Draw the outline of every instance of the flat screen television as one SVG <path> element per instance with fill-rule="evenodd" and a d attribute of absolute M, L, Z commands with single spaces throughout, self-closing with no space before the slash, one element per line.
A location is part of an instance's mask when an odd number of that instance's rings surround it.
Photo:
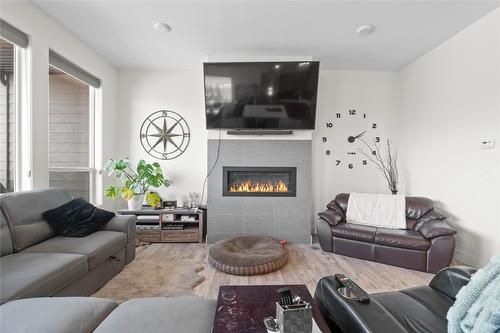
<path fill-rule="evenodd" d="M 310 130 L 315 128 L 315 122 L 319 69 L 319 61 L 304 61 L 302 62 L 274 62 L 204 63 L 205 104 L 207 129 L 306 129 Z"/>

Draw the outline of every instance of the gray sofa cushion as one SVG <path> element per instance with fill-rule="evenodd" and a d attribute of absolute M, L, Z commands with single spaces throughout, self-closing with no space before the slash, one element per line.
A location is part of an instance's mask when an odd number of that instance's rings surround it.
<path fill-rule="evenodd" d="M 20 251 L 30 246 L 52 237 L 55 235 L 48 223 L 42 218 L 41 214 L 46 211 L 66 203 L 73 199 L 71 195 L 67 190 L 52 188 L 39 190 L 23 192 L 17 192 L 5 194 L 0 197 L 0 207 L 13 235 L 14 247 L 15 251 Z"/>
<path fill-rule="evenodd" d="M 79 238 L 59 236 L 54 237 L 26 249 L 22 252 L 51 253 L 68 253 L 85 255 L 88 259 L 88 267 L 91 269 L 98 265 L 111 256 L 115 254 L 125 247 L 127 242 L 127 238 L 126 233 L 109 231 L 98 231 L 87 236 Z"/>
<path fill-rule="evenodd" d="M 13 246 L 11 233 L 8 225 L 3 215 L 3 214 L 0 213 L 0 256 L 2 256 L 13 253 Z"/>
<path fill-rule="evenodd" d="M 49 296 L 68 285 L 85 274 L 88 270 L 87 259 L 84 255 L 72 254 L 38 253 L 28 253 L 23 252 L 0 257 L 0 303 L 15 299 L 32 297 Z"/>
<path fill-rule="evenodd" d="M 152 298 L 135 299 L 127 301 L 122 304 L 107 317 L 96 329 L 94 333 L 134 333 L 138 332 L 145 333 L 167 332 L 186 333 L 210 333 L 212 329 L 216 306 L 217 301 L 195 297 L 187 297 Z"/>
<path fill-rule="evenodd" d="M 92 332 L 112 310 L 116 308 L 117 304 L 113 300 L 85 297 L 64 297 L 60 298 L 35 298 L 11 301 L 0 306 L 0 332 L 21 333 L 45 332 L 58 333 L 85 333 Z"/>

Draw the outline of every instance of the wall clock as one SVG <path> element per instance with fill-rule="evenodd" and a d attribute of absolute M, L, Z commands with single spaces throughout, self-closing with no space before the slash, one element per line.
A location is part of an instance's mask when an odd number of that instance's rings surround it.
<path fill-rule="evenodd" d="M 367 158 L 357 150 L 360 148 L 367 153 L 376 154 L 376 151 L 371 151 L 367 145 L 373 146 L 374 143 L 379 143 L 381 139 L 378 133 L 379 124 L 375 121 L 371 120 L 366 113 L 360 112 L 354 109 L 350 109 L 343 113 L 336 113 L 333 119 L 328 121 L 324 125 L 327 130 L 328 135 L 322 137 L 321 139 L 325 146 L 325 155 L 330 158 L 334 159 L 335 167 L 341 168 L 344 167 L 351 170 L 360 167 L 366 166 L 369 162 Z"/>
<path fill-rule="evenodd" d="M 170 160 L 178 157 L 185 151 L 189 144 L 190 140 L 190 132 L 188 124 L 182 116 L 175 112 L 167 110 L 161 110 L 153 113 L 144 120 L 140 129 L 140 139 L 142 146 L 146 152 L 157 159 Z"/>

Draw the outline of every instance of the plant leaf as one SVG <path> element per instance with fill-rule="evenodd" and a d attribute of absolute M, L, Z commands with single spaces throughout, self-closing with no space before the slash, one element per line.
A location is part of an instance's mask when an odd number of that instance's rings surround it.
<path fill-rule="evenodd" d="M 118 170 L 122 171 L 122 170 L 126 169 L 129 164 L 128 160 L 117 160 L 115 164 L 115 169 Z"/>
<path fill-rule="evenodd" d="M 136 167 L 137 173 L 139 173 L 140 174 L 143 170 L 146 164 L 146 162 L 145 161 L 141 159 L 138 163 L 137 168 Z"/>
<path fill-rule="evenodd" d="M 138 182 L 132 182 L 128 187 L 133 193 L 138 194 L 142 194 L 143 190 L 143 189 L 142 185 Z"/>
<path fill-rule="evenodd" d="M 148 178 L 148 182 L 151 186 L 156 187 L 160 187 L 162 184 L 163 183 L 162 180 L 155 176 L 151 176 Z"/>
<path fill-rule="evenodd" d="M 150 192 L 146 194 L 146 200 L 148 204 L 152 207 L 157 207 L 161 203 L 161 199 L 159 195 L 156 193 L 154 193 Z"/>
<path fill-rule="evenodd" d="M 113 159 L 109 159 L 104 165 L 104 170 L 110 175 L 111 175 L 115 168 L 115 161 Z"/>
<path fill-rule="evenodd" d="M 130 189 L 125 187 L 121 189 L 121 195 L 123 199 L 128 201 L 129 200 L 133 198 L 135 194 L 133 193 L 135 192 Z"/>
<path fill-rule="evenodd" d="M 105 189 L 105 194 L 106 196 L 112 198 L 110 199 L 115 199 L 119 193 L 119 189 L 117 187 L 113 186 L 107 186 Z"/>

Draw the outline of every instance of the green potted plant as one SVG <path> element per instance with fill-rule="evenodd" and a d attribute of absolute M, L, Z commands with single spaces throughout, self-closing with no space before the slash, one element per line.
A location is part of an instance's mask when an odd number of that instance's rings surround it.
<path fill-rule="evenodd" d="M 135 169 L 128 159 L 120 160 L 109 159 L 104 165 L 104 169 L 109 175 L 120 179 L 123 185 L 121 188 L 110 185 L 105 188 L 105 196 L 115 199 L 119 194 L 127 202 L 129 210 L 140 210 L 145 198 L 147 203 L 152 207 L 160 205 L 161 199 L 157 193 L 149 191 L 151 187 L 158 188 L 163 186 L 167 187 L 171 184 L 164 176 L 159 163 L 148 164 L 144 160 L 140 160 Z"/>

